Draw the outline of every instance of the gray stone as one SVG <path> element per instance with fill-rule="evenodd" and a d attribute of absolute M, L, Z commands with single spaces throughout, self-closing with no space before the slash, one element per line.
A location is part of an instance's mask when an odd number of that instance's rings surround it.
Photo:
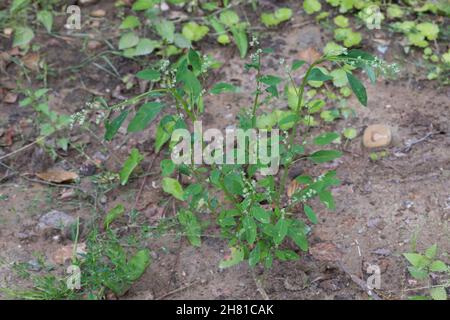
<path fill-rule="evenodd" d="M 52 210 L 41 217 L 37 226 L 38 230 L 43 231 L 50 229 L 54 229 L 67 230 L 72 224 L 76 223 L 76 219 L 68 214 L 57 210 Z"/>

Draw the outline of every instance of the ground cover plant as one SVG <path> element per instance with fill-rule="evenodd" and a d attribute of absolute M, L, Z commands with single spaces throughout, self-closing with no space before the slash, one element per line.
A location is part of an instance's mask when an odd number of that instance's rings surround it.
<path fill-rule="evenodd" d="M 449 6 L 446 1 L 282 1 L 205 1 L 161 0 L 74 1 L 12 0 L 0 5 L 1 52 L 0 57 L 0 100 L 4 106 L 0 126 L 0 165 L 2 169 L 0 199 L 5 205 L 0 238 L 6 250 L 0 268 L 2 296 L 21 299 L 106 299 L 132 297 L 138 287 L 162 276 L 161 288 L 179 283 L 173 290 L 152 289 L 143 298 L 165 298 L 191 291 L 197 283 L 208 284 L 221 297 L 244 298 L 250 292 L 234 295 L 219 283 L 245 269 L 258 298 L 282 297 L 309 298 L 315 289 L 323 292 L 322 298 L 339 298 L 339 292 L 377 299 L 447 299 L 447 255 L 438 256 L 437 247 L 448 253 L 448 243 L 445 151 L 426 149 L 430 142 L 444 145 L 448 134 L 447 89 L 449 65 L 448 26 Z M 409 253 L 402 247 L 419 229 L 425 229 L 424 255 L 415 246 Z M 440 113 L 415 103 L 436 95 Z M 438 236 L 428 229 L 424 211 L 440 223 Z M 339 280 L 334 283 L 318 264 L 331 263 Z M 368 282 L 372 270 L 379 270 L 382 285 L 373 289 Z M 420 182 L 430 182 L 430 191 L 415 186 L 396 188 L 391 184 Z M 28 253 L 14 251 L 8 237 L 18 240 Z M 179 262 L 192 250 L 195 263 Z M 395 101 L 401 83 L 407 85 L 406 93 Z M 409 94 L 429 90 L 414 102 Z M 354 287 L 343 288 L 348 278 Z M 371 180 L 377 185 L 375 199 Z M 227 140 L 230 132 L 238 141 Z M 425 172 L 438 172 L 430 179 Z M 440 182 L 444 187 L 432 192 Z"/>

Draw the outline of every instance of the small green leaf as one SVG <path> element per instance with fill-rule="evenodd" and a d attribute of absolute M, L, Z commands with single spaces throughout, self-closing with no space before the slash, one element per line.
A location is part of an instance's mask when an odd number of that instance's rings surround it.
<path fill-rule="evenodd" d="M 251 208 L 251 213 L 254 218 L 260 222 L 265 224 L 270 223 L 271 213 L 271 212 L 266 210 L 259 206 L 255 206 Z"/>
<path fill-rule="evenodd" d="M 444 262 L 439 260 L 434 260 L 430 266 L 430 271 L 433 272 L 444 272 L 448 271 L 448 267 Z"/>
<path fill-rule="evenodd" d="M 216 84 L 210 89 L 210 93 L 215 94 L 219 94 L 227 92 L 231 92 L 234 93 L 239 92 L 239 88 L 231 84 L 221 82 Z"/>
<path fill-rule="evenodd" d="M 261 247 L 259 243 L 258 243 L 252 251 L 250 252 L 249 257 L 249 264 L 252 268 L 256 266 L 260 260 L 261 258 Z"/>
<path fill-rule="evenodd" d="M 319 198 L 323 204 L 324 203 L 327 208 L 331 210 L 334 210 L 335 208 L 335 204 L 334 199 L 331 192 L 327 190 L 325 190 L 321 192 L 320 191 Z"/>
<path fill-rule="evenodd" d="M 233 38 L 240 52 L 241 59 L 246 57 L 248 49 L 248 41 L 247 34 L 244 26 L 234 26 L 232 27 L 231 28 L 231 32 L 233 36 Z"/>
<path fill-rule="evenodd" d="M 420 268 L 425 267 L 428 263 L 428 261 L 426 257 L 420 254 L 416 253 L 404 253 L 403 256 L 415 267 Z"/>
<path fill-rule="evenodd" d="M 106 131 L 105 133 L 105 137 L 104 137 L 106 141 L 111 141 L 117 133 L 123 123 L 127 117 L 129 113 L 129 110 L 124 110 L 120 115 L 110 122 L 108 120 L 105 124 Z"/>
<path fill-rule="evenodd" d="M 257 234 L 257 228 L 256 224 L 254 220 L 251 216 L 248 215 L 243 218 L 242 222 L 242 226 L 244 231 L 246 241 L 250 244 L 252 244 L 255 242 Z"/>
<path fill-rule="evenodd" d="M 351 88 L 354 93 L 358 99 L 360 103 L 364 106 L 367 106 L 367 93 L 365 88 L 363 85 L 360 81 L 360 80 L 355 77 L 350 73 L 347 73 L 347 77 Z"/>
<path fill-rule="evenodd" d="M 132 32 L 129 32 L 122 35 L 119 41 L 119 49 L 122 50 L 129 48 L 135 47 L 139 42 L 139 38 L 136 34 Z"/>
<path fill-rule="evenodd" d="M 230 248 L 231 252 L 231 256 L 227 259 L 221 261 L 219 265 L 219 268 L 224 269 L 224 268 L 228 268 L 234 266 L 238 264 L 244 260 L 245 253 L 243 249 L 238 247 L 232 247 Z"/>
<path fill-rule="evenodd" d="M 322 7 L 320 2 L 317 0 L 305 0 L 303 4 L 303 7 L 305 11 L 308 15 L 310 15 L 321 10 Z"/>
<path fill-rule="evenodd" d="M 195 22 L 188 22 L 183 26 L 182 31 L 183 36 L 187 39 L 191 41 L 198 41 L 200 40 L 208 33 L 209 29 L 208 27 L 200 25 Z"/>
<path fill-rule="evenodd" d="M 53 17 L 52 12 L 51 12 L 47 10 L 42 10 L 38 12 L 37 16 L 37 20 L 43 24 L 43 25 L 49 34 L 50 33 L 53 25 Z"/>
<path fill-rule="evenodd" d="M 124 19 L 119 27 L 119 29 L 133 29 L 138 27 L 142 24 L 141 23 L 138 17 L 130 15 L 131 16 L 128 16 Z"/>
<path fill-rule="evenodd" d="M 292 65 L 291 70 L 292 71 L 294 71 L 302 67 L 306 62 L 307 61 L 301 60 L 295 60 Z"/>
<path fill-rule="evenodd" d="M 108 229 L 111 223 L 119 217 L 125 212 L 125 209 L 123 205 L 119 204 L 108 212 L 105 218 L 104 223 L 104 228 L 107 229 Z"/>
<path fill-rule="evenodd" d="M 433 245 L 426 249 L 425 254 L 426 257 L 430 259 L 434 259 L 437 253 L 437 244 L 433 244 Z"/>
<path fill-rule="evenodd" d="M 228 10 L 221 12 L 221 13 L 219 17 L 220 21 L 227 26 L 230 27 L 237 24 L 238 23 L 240 19 L 236 12 L 232 10 Z"/>
<path fill-rule="evenodd" d="M 288 230 L 288 225 L 287 221 L 283 218 L 280 218 L 280 219 L 277 223 L 274 228 L 274 234 L 273 239 L 274 243 L 278 245 L 281 244 L 287 234 Z"/>
<path fill-rule="evenodd" d="M 137 11 L 141 11 L 146 10 L 152 8 L 155 4 L 159 2 L 160 1 L 154 0 L 139 0 L 135 1 L 132 7 L 132 10 Z"/>
<path fill-rule="evenodd" d="M 330 132 L 322 134 L 314 139 L 314 143 L 321 146 L 326 145 L 331 143 L 340 137 L 340 135 L 334 132 Z"/>
<path fill-rule="evenodd" d="M 133 119 L 129 123 L 127 131 L 130 132 L 136 132 L 144 130 L 148 126 L 150 122 L 154 120 L 164 106 L 158 102 L 150 102 L 141 106 Z"/>
<path fill-rule="evenodd" d="M 322 82 L 334 79 L 330 76 L 325 74 L 324 73 L 321 69 L 317 68 L 313 68 L 308 76 L 307 80 L 310 81 L 317 81 Z"/>
<path fill-rule="evenodd" d="M 150 252 L 148 249 L 143 249 L 141 250 L 140 250 L 128 261 L 127 266 L 127 275 L 129 280 L 133 282 L 137 280 L 143 275 L 145 271 L 151 263 Z"/>
<path fill-rule="evenodd" d="M 276 250 L 275 252 L 275 256 L 282 261 L 288 261 L 297 260 L 301 257 L 298 256 L 298 254 L 291 250 Z"/>
<path fill-rule="evenodd" d="M 201 246 L 201 227 L 199 222 L 195 215 L 190 211 L 184 210 L 177 214 L 180 224 L 184 227 L 184 231 L 189 241 L 192 245 L 197 247 Z"/>
<path fill-rule="evenodd" d="M 353 128 L 346 128 L 343 132 L 344 137 L 350 140 L 354 139 L 357 135 L 357 130 Z"/>
<path fill-rule="evenodd" d="M 317 216 L 316 215 L 312 208 L 307 205 L 304 205 L 304 211 L 309 220 L 314 224 L 317 224 L 318 222 Z"/>
<path fill-rule="evenodd" d="M 184 201 L 184 192 L 182 187 L 178 180 L 172 178 L 164 177 L 162 181 L 162 187 L 164 191 L 165 192 L 170 194 L 180 201 Z"/>
<path fill-rule="evenodd" d="M 155 28 L 158 34 L 165 40 L 170 43 L 174 43 L 175 28 L 175 24 L 171 21 L 169 21 L 164 19 L 155 24 Z"/>
<path fill-rule="evenodd" d="M 32 29 L 28 27 L 17 27 L 14 32 L 13 48 L 14 47 L 19 46 L 23 46 L 29 43 L 34 37 L 34 33 Z"/>
<path fill-rule="evenodd" d="M 122 169 L 119 174 L 120 178 L 121 184 L 124 185 L 127 183 L 129 178 L 131 174 L 134 170 L 144 158 L 135 147 L 131 151 L 130 155 L 126 161 L 125 162 Z"/>
<path fill-rule="evenodd" d="M 234 195 L 242 195 L 244 186 L 241 176 L 235 173 L 229 173 L 231 174 L 227 174 L 224 178 L 224 183 L 226 190 L 230 193 Z"/>
<path fill-rule="evenodd" d="M 149 81 L 159 81 L 160 77 L 160 72 L 153 69 L 146 69 L 137 73 L 136 76 L 141 79 Z"/>

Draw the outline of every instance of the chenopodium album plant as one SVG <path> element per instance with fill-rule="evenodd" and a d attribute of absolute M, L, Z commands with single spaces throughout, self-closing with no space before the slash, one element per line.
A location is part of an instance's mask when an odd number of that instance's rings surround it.
<path fill-rule="evenodd" d="M 330 187 L 340 184 L 335 171 L 327 171 L 319 176 L 301 175 L 295 178 L 300 187 L 289 197 L 285 197 L 289 169 L 298 161 L 311 161 L 315 164 L 321 164 L 339 158 L 342 152 L 325 147 L 338 138 L 336 133 L 324 133 L 314 139 L 311 146 L 308 137 L 308 127 L 314 107 L 306 98 L 305 90 L 309 84 L 332 80 L 324 66 L 331 64 L 345 70 L 350 87 L 362 105 L 367 106 L 366 88 L 354 74 L 357 69 L 363 69 L 373 83 L 379 74 L 386 70 L 387 66 L 377 58 L 360 50 L 341 51 L 327 54 L 310 64 L 297 60 L 290 66 L 285 68 L 286 79 L 263 73 L 261 60 L 264 55 L 270 54 L 271 50 L 257 49 L 246 66 L 247 70 L 256 72 L 256 88 L 252 106 L 241 113 L 238 127 L 244 130 L 263 128 L 271 130 L 278 128 L 283 134 L 279 135 L 279 161 L 281 168 L 279 175 L 258 176 L 258 170 L 268 166 L 259 161 L 255 164 L 214 164 L 208 165 L 176 164 L 170 159 L 161 161 L 162 189 L 180 202 L 178 219 L 185 235 L 194 246 L 201 246 L 202 231 L 208 218 L 212 218 L 220 229 L 223 237 L 228 240 L 231 252 L 219 265 L 224 269 L 246 260 L 252 267 L 261 264 L 270 269 L 274 259 L 293 260 L 300 258 L 296 252 L 287 248 L 286 243 L 292 240 L 303 252 L 308 249 L 307 237 L 312 225 L 319 222 L 310 201 L 317 197 L 329 210 L 335 207 Z M 203 59 L 195 50 L 191 49 L 173 65 L 164 62 L 159 68 L 142 70 L 137 76 L 144 79 L 160 83 L 160 87 L 112 107 L 122 111 L 114 120 L 106 123 L 106 140 L 112 139 L 129 114 L 126 105 L 134 104 L 145 98 L 154 100 L 142 105 L 128 125 L 128 133 L 145 129 L 164 107 L 160 100 L 163 94 L 169 95 L 175 102 L 177 113 L 163 116 L 157 128 L 155 140 L 155 149 L 158 153 L 167 142 L 171 151 L 179 141 L 170 138 L 175 129 L 192 127 L 193 122 L 199 120 L 204 109 L 203 96 L 207 91 L 203 88 L 201 80 L 207 68 Z M 271 115 L 261 114 L 260 107 L 284 96 L 279 94 L 279 86 L 286 81 L 295 88 L 296 106 L 289 111 L 275 110 Z M 227 83 L 217 83 L 208 90 L 211 95 L 226 92 L 236 92 L 239 88 Z M 123 171 L 127 172 L 122 182 L 126 182 L 131 171 L 142 159 L 134 149 Z M 194 182 L 184 187 L 175 177 L 181 174 L 190 176 Z M 306 72 L 300 84 L 295 82 L 293 74 L 306 67 Z"/>

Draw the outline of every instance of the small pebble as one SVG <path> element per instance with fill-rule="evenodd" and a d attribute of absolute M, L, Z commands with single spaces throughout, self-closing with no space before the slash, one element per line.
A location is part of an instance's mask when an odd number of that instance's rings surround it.
<path fill-rule="evenodd" d="M 380 124 L 376 124 L 368 126 L 364 132 L 363 141 L 363 145 L 367 148 L 373 148 L 386 147 L 391 143 L 392 139 L 392 135 L 391 130 L 388 126 Z"/>

